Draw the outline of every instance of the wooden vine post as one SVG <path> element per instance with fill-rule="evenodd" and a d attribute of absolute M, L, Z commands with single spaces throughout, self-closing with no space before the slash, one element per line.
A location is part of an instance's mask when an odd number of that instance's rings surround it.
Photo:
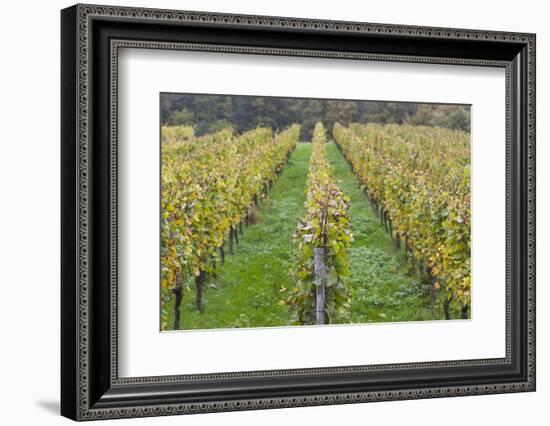
<path fill-rule="evenodd" d="M 324 248 L 314 248 L 314 272 L 316 288 L 316 324 L 321 325 L 326 323 L 325 302 L 325 293 L 327 273 L 325 262 L 325 253 Z"/>

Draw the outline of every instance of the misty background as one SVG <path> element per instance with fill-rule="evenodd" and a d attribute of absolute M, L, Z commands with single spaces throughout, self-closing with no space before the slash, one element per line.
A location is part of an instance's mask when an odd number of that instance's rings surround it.
<path fill-rule="evenodd" d="M 271 127 L 274 131 L 285 128 L 294 123 L 302 124 L 300 140 L 310 140 L 315 122 L 322 121 L 330 132 L 334 123 L 338 122 L 344 125 L 354 122 L 366 123 L 373 122 L 384 124 L 389 123 L 423 125 L 470 131 L 470 106 L 462 105 L 375 101 L 314 99 L 299 98 L 231 95 L 206 95 L 161 93 L 160 102 L 161 125 L 191 125 L 198 136 L 216 131 L 229 126 L 239 133 L 258 127 Z"/>

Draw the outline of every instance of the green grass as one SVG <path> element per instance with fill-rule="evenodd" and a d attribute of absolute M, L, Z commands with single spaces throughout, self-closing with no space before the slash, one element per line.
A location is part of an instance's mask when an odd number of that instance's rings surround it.
<path fill-rule="evenodd" d="M 256 223 L 244 229 L 244 234 L 239 236 L 239 243 L 234 254 L 230 255 L 226 246 L 225 263 L 222 267 L 218 261 L 218 278 L 208 277 L 207 288 L 203 296 L 203 312 L 199 313 L 194 310 L 194 288 L 184 294 L 180 324 L 182 329 L 196 329 L 250 327 L 287 326 L 291 320 L 288 306 L 278 304 L 281 299 L 279 291 L 282 286 L 289 288 L 293 285 L 292 269 L 296 258 L 296 247 L 291 237 L 299 217 L 303 214 L 308 165 L 311 152 L 311 144 L 301 142 L 291 156 L 283 172 L 275 182 L 267 197 L 261 201 Z M 173 326 L 173 307 L 169 306 L 169 325 Z"/>
<path fill-rule="evenodd" d="M 194 287 L 190 282 L 190 289 L 184 293 L 181 310 L 180 325 L 182 329 L 197 329 L 286 326 L 292 321 L 290 309 L 281 303 L 281 287 L 291 288 L 295 286 L 292 271 L 295 266 L 297 249 L 292 237 L 298 219 L 304 212 L 305 191 L 311 147 L 310 143 L 299 143 L 283 172 L 274 184 L 267 197 L 261 201 L 256 223 L 244 229 L 244 234 L 239 236 L 239 243 L 234 254 L 229 254 L 226 246 L 226 258 L 223 266 L 218 262 L 216 279 L 209 275 L 203 297 L 203 311 L 199 313 L 194 310 Z M 351 297 L 351 322 L 355 323 L 443 319 L 441 308 L 432 308 L 429 288 L 421 283 L 417 274 L 410 272 L 404 251 L 395 249 L 392 241 L 373 212 L 349 166 L 333 142 L 327 146 L 327 155 L 340 186 L 350 197 L 350 213 L 354 237 L 353 246 L 349 249 L 350 265 L 350 275 L 347 282 Z M 168 323 L 173 326 L 173 302 L 168 307 L 169 316 Z"/>
<path fill-rule="evenodd" d="M 348 164 L 334 143 L 329 143 L 327 147 L 327 156 L 341 188 L 350 198 L 350 213 L 354 242 L 348 252 L 350 260 L 350 275 L 347 280 L 351 295 L 351 319 L 353 323 L 424 320 L 443 319 L 441 310 L 435 306 L 432 310 L 429 286 L 422 284 L 417 274 L 411 273 L 404 250 L 396 250 L 392 240 L 371 208 Z"/>

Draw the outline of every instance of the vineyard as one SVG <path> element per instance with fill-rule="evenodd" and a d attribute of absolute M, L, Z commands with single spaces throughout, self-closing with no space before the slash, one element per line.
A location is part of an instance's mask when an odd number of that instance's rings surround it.
<path fill-rule="evenodd" d="M 432 298 L 436 298 L 439 290 L 444 289 L 443 304 L 446 319 L 451 319 L 451 303 L 459 304 L 462 319 L 469 316 L 471 287 L 470 263 L 470 147 L 468 135 L 463 132 L 429 127 L 362 125 L 356 125 L 346 128 L 336 124 L 334 130 L 335 140 L 355 172 L 384 227 L 399 249 L 402 241 L 412 263 L 418 267 L 419 274 L 431 283 Z"/>
<path fill-rule="evenodd" d="M 218 252 L 222 263 L 225 259 L 224 245 L 227 239 L 230 253 L 238 239 L 237 227 L 242 227 L 242 222 L 248 223 L 252 205 L 258 205 L 258 199 L 281 171 L 284 164 L 297 143 L 299 127 L 295 126 L 273 137 L 271 130 L 259 129 L 234 137 L 231 129 L 225 129 L 214 134 L 199 138 L 194 138 L 190 129 L 163 129 L 161 231 L 161 285 L 163 302 L 175 295 L 175 316 L 174 329 L 179 329 L 179 308 L 190 277 L 194 278 L 195 294 L 195 310 L 202 311 L 202 295 L 207 273 L 215 274 Z M 163 328 L 167 328 L 167 312 L 163 310 Z"/>
<path fill-rule="evenodd" d="M 329 130 L 319 121 L 314 127 L 311 141 L 301 142 L 299 124 L 277 132 L 261 127 L 238 134 L 230 127 L 200 136 L 189 126 L 162 126 L 161 227 L 161 326 L 163 330 L 326 324 L 465 318 L 470 316 L 470 158 L 468 133 L 435 127 L 400 125 L 353 124 L 346 127 L 337 123 Z"/>

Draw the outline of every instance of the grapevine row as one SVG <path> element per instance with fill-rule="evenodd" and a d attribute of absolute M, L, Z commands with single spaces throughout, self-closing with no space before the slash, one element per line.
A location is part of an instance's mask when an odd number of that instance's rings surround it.
<path fill-rule="evenodd" d="M 295 324 L 310 324 L 330 322 L 338 322 L 343 319 L 349 307 L 349 300 L 345 284 L 345 278 L 349 272 L 349 262 L 346 250 L 353 240 L 350 219 L 348 215 L 349 199 L 340 189 L 336 183 L 325 152 L 327 141 L 324 125 L 319 122 L 314 128 L 311 159 L 309 165 L 304 217 L 300 218 L 294 236 L 298 244 L 298 264 L 296 272 L 296 285 L 291 291 L 286 302 L 296 313 Z M 319 290 L 323 293 L 319 297 Z"/>
<path fill-rule="evenodd" d="M 229 249 L 233 251 L 233 240 L 237 238 L 237 227 L 246 221 L 251 207 L 280 172 L 298 141 L 299 135 L 299 126 L 295 125 L 274 136 L 270 129 L 258 128 L 235 137 L 231 128 L 200 137 L 193 136 L 192 129 L 181 127 L 163 127 L 162 132 L 161 244 L 161 282 L 163 306 L 162 328 L 168 328 L 166 306 L 171 298 L 175 296 L 175 329 L 179 328 L 179 309 L 189 278 L 195 278 L 195 308 L 200 311 L 202 307 L 202 293 L 207 271 L 215 272 L 216 259 L 219 253 L 223 262 L 225 256 L 223 243 L 229 239 Z"/>
<path fill-rule="evenodd" d="M 333 133 L 337 144 L 358 177 L 379 216 L 398 247 L 404 242 L 407 251 L 418 267 L 421 274 L 431 282 L 434 301 L 439 287 L 446 290 L 443 305 L 446 318 L 450 318 L 450 303 L 459 305 L 461 318 L 467 318 L 470 310 L 471 285 L 470 240 L 470 150 L 469 135 L 463 132 L 431 127 L 400 125 L 352 125 L 347 128 L 335 123 Z"/>

